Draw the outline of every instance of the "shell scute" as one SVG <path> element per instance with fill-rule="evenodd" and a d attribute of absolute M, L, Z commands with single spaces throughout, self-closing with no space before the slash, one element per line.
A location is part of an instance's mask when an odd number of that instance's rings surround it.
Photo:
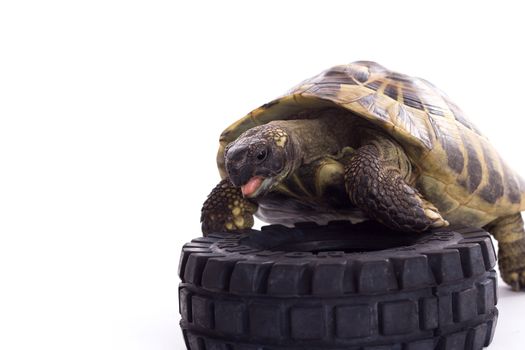
<path fill-rule="evenodd" d="M 307 111 L 329 108 L 347 109 L 350 115 L 360 117 L 379 127 L 405 147 L 421 175 L 444 184 L 445 191 L 449 191 L 451 203 L 462 203 L 456 207 L 451 205 L 451 215 L 461 215 L 464 206 L 496 215 L 497 208 L 525 209 L 525 182 L 504 163 L 488 141 L 466 117 L 462 110 L 444 93 L 426 80 L 391 71 L 376 63 L 367 61 L 360 61 L 349 64 L 336 66 L 300 83 L 283 96 L 253 111 L 226 129 L 221 136 L 221 144 L 217 159 L 221 175 L 225 175 L 223 154 L 225 146 L 247 129 L 276 120 L 311 118 Z M 431 200 L 438 201 L 443 192 L 438 190 L 432 198 L 435 187 L 429 186 L 428 195 Z"/>
<path fill-rule="evenodd" d="M 399 96 L 398 85 L 394 84 L 387 84 L 384 89 L 383 93 L 394 100 L 396 100 L 397 101 Z"/>

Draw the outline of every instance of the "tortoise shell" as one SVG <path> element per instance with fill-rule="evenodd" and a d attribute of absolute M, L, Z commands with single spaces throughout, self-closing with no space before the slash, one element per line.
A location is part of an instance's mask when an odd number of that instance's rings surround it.
<path fill-rule="evenodd" d="M 316 114 L 304 112 L 332 107 L 345 109 L 379 127 L 396 140 L 404 147 L 414 166 L 417 188 L 446 215 L 451 222 L 460 221 L 464 224 L 485 224 L 500 216 L 525 210 L 525 182 L 505 164 L 491 144 L 465 116 L 463 112 L 442 92 L 426 80 L 394 72 L 374 62 L 360 61 L 345 65 L 335 66 L 301 83 L 282 96 L 254 110 L 227 128 L 221 135 L 217 162 L 222 178 L 226 177 L 224 165 L 224 150 L 226 145 L 250 128 L 276 120 L 309 118 Z"/>

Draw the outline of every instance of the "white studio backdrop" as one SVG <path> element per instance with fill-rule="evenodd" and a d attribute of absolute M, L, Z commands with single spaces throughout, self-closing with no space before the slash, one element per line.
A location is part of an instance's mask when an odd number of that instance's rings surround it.
<path fill-rule="evenodd" d="M 297 83 L 333 65 L 358 60 L 374 60 L 391 69 L 426 78 L 448 93 L 465 111 L 516 170 L 525 176 L 524 100 L 525 62 L 523 43 L 525 24 L 518 2 L 325 1 L 206 2 L 160 1 L 18 1 L 0 1 L 0 348 L 9 350 L 28 349 L 140 349 L 157 350 L 185 348 L 178 326 L 177 273 L 178 257 L 181 245 L 200 234 L 200 205 L 219 178 L 214 163 L 219 134 L 226 126 L 254 108 L 278 96 Z M 502 284 L 499 325 L 491 350 L 520 350 L 525 346 L 525 293 L 512 293 Z"/>

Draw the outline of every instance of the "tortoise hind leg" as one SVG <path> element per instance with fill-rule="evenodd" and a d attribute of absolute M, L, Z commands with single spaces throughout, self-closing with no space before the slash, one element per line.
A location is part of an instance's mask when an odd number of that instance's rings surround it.
<path fill-rule="evenodd" d="M 386 138 L 381 138 L 374 140 L 358 149 L 349 160 L 345 168 L 345 180 L 346 188 L 352 202 L 371 218 L 376 220 L 391 228 L 402 231 L 420 232 L 430 228 L 447 226 L 448 222 L 441 216 L 437 208 L 420 195 L 417 190 L 410 186 L 406 181 L 410 176 L 411 167 L 408 159 L 401 147 L 394 142 Z"/>
<path fill-rule="evenodd" d="M 485 229 L 493 235 L 498 242 L 499 247 L 498 254 L 498 261 L 501 275 L 504 281 L 508 284 L 516 291 L 525 289 L 525 234 L 524 223 L 520 212 L 512 215 L 499 218 L 487 225 Z"/>

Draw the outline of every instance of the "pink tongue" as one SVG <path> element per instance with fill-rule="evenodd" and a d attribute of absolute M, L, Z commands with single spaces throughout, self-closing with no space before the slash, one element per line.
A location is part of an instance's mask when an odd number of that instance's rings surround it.
<path fill-rule="evenodd" d="M 243 195 L 248 197 L 249 196 L 253 194 L 260 186 L 263 180 L 261 177 L 254 176 L 245 185 L 241 186 L 241 188 Z"/>

